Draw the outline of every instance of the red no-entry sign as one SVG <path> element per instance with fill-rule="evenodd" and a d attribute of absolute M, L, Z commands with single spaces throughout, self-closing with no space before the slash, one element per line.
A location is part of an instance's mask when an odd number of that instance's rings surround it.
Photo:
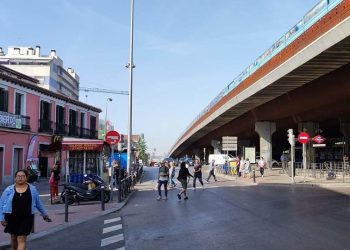
<path fill-rule="evenodd" d="M 319 144 L 323 143 L 326 139 L 322 136 L 321 135 L 317 135 L 312 139 L 315 143 Z"/>
<path fill-rule="evenodd" d="M 310 138 L 309 134 L 308 134 L 305 132 L 301 132 L 298 136 L 298 141 L 303 144 L 307 143 L 308 142 Z"/>
<path fill-rule="evenodd" d="M 111 131 L 107 132 L 107 133 L 105 137 L 105 141 L 109 144 L 113 145 L 118 143 L 120 140 L 120 134 L 116 131 Z"/>

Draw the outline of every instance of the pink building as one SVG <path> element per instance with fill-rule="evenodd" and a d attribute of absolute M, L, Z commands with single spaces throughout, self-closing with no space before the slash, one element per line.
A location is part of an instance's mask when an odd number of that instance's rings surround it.
<path fill-rule="evenodd" d="M 41 88 L 37 80 L 2 66 L 0 66 L 0 184 L 8 184 L 13 182 L 13 175 L 18 170 L 33 165 L 39 168 L 42 177 L 50 176 L 50 168 L 55 162 L 61 165 L 61 173 L 67 176 L 76 173 L 99 173 L 101 164 L 101 154 L 103 147 L 103 141 L 97 140 L 98 132 L 98 124 L 100 109 L 72 99 L 57 93 Z"/>

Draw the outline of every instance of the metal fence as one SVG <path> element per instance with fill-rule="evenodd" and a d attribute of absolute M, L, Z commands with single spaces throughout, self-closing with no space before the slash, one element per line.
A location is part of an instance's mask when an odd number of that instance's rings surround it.
<path fill-rule="evenodd" d="M 121 180 L 118 186 L 118 202 L 121 202 L 127 198 L 130 193 L 134 190 L 134 186 L 139 182 L 141 183 L 141 179 L 143 172 L 143 166 L 138 166 L 138 167 L 133 169 L 134 171 L 127 177 Z"/>
<path fill-rule="evenodd" d="M 308 165 L 304 169 L 303 163 L 299 162 L 295 162 L 295 175 L 298 176 L 310 179 L 310 178 L 315 180 L 319 182 L 350 182 L 350 171 L 349 162 L 337 162 L 327 161 L 329 162 L 317 163 L 312 163 Z"/>

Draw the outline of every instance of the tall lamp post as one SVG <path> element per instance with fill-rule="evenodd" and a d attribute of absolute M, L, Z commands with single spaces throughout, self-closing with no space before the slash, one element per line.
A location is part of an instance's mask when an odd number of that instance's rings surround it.
<path fill-rule="evenodd" d="M 104 132 L 104 136 L 106 136 L 107 130 L 107 112 L 108 102 L 110 101 L 111 103 L 112 99 L 113 98 L 107 98 L 106 101 L 105 117 L 105 125 Z"/>
<path fill-rule="evenodd" d="M 132 102 L 133 92 L 132 94 L 133 86 L 133 68 L 135 68 L 134 64 L 133 63 L 133 43 L 134 15 L 134 0 L 131 0 L 131 21 L 130 42 L 130 48 L 129 61 L 126 67 L 129 69 L 129 102 L 128 123 L 128 135 L 127 156 L 127 173 L 130 174 L 131 160 L 131 153 L 132 147 L 131 149 L 132 141 Z"/>

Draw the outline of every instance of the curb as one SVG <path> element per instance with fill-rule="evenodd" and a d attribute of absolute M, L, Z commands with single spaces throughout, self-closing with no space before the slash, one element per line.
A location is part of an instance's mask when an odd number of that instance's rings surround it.
<path fill-rule="evenodd" d="M 134 189 L 130 194 L 124 201 L 120 203 L 116 203 L 116 205 L 120 205 L 115 208 L 109 209 L 104 211 L 99 214 L 93 215 L 90 217 L 86 219 L 81 219 L 56 226 L 57 227 L 48 230 L 32 234 L 29 235 L 27 240 L 28 242 L 37 239 L 41 238 L 65 229 L 74 226 L 94 219 L 103 216 L 120 210 L 127 204 L 129 200 L 134 194 L 137 190 L 138 189 Z M 11 248 L 11 244 L 9 239 L 8 241 L 4 241 L 0 242 L 0 250 L 6 250 Z"/>
<path fill-rule="evenodd" d="M 243 181 L 238 178 L 235 176 L 226 175 L 222 174 L 215 174 L 218 176 L 222 178 L 231 180 L 235 181 L 240 184 L 247 186 L 253 186 L 257 185 L 268 186 L 280 186 L 301 187 L 307 187 L 312 188 L 316 187 L 325 188 L 350 188 L 350 183 L 341 183 L 343 182 L 336 183 L 332 183 L 312 182 L 306 182 L 308 183 L 300 182 L 293 183 L 289 182 L 277 182 L 279 181 L 273 182 L 262 182 L 264 183 L 258 182 L 251 182 Z M 207 173 L 206 169 L 203 171 Z"/>

